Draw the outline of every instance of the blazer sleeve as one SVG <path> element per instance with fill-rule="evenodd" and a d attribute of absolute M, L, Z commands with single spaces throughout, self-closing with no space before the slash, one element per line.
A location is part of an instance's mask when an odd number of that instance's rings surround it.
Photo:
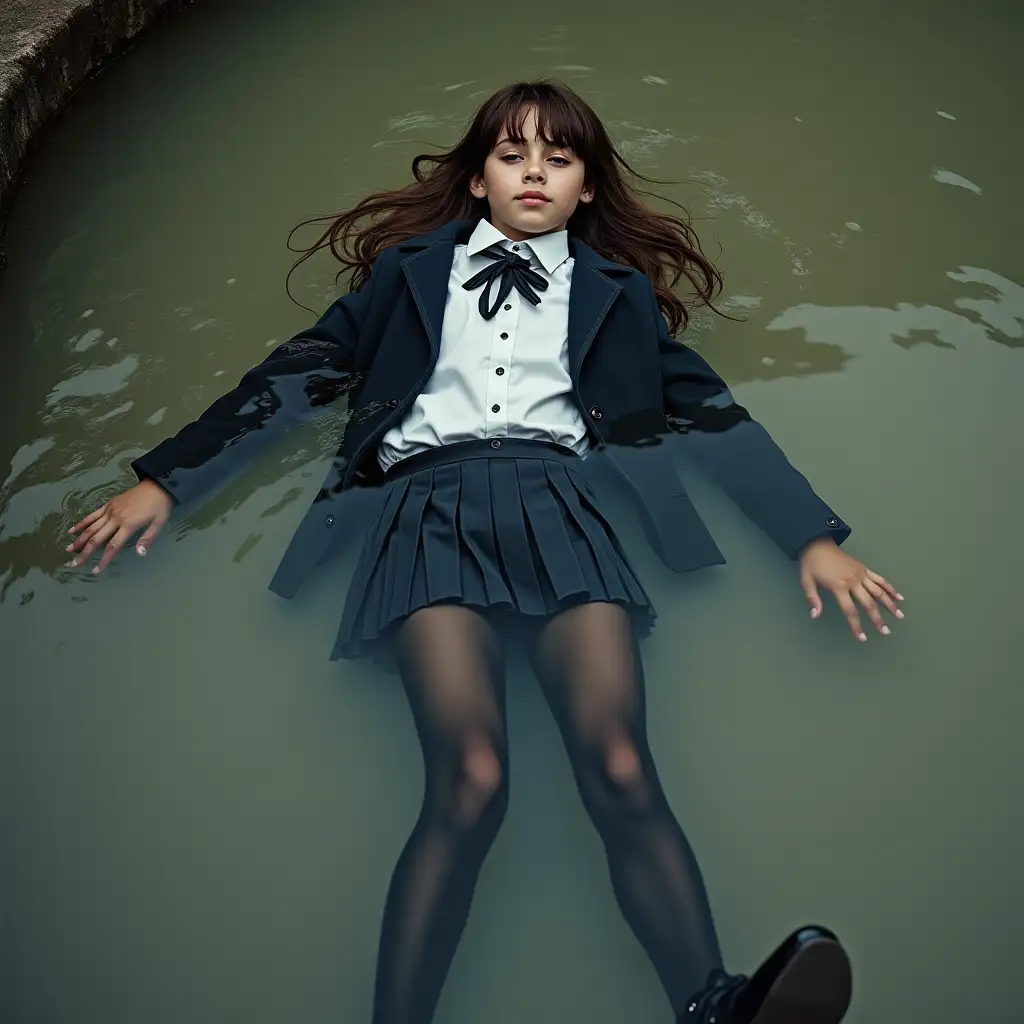
<path fill-rule="evenodd" d="M 295 424 L 305 421 L 318 409 L 361 385 L 363 375 L 353 372 L 356 344 L 366 319 L 380 271 L 381 255 L 375 262 L 365 286 L 336 300 L 315 324 L 274 349 L 263 361 L 246 372 L 236 387 L 213 402 L 198 418 L 130 464 L 139 479 L 152 479 L 167 491 L 176 505 L 206 497 L 249 464 L 256 455 Z"/>
<path fill-rule="evenodd" d="M 648 281 L 652 311 L 656 319 L 665 411 L 668 424 L 678 437 L 677 450 L 697 464 L 739 507 L 747 517 L 764 530 L 789 558 L 795 560 L 810 541 L 828 535 L 839 545 L 851 535 L 851 528 L 815 493 L 807 480 L 789 461 L 770 435 L 733 397 L 725 382 L 700 355 L 687 345 L 670 337 L 652 287 Z"/>

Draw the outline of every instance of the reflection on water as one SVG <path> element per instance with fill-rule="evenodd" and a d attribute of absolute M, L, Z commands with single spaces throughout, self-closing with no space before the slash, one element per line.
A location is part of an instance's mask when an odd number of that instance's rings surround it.
<path fill-rule="evenodd" d="M 347 552 L 291 603 L 274 598 L 265 586 L 341 435 L 343 408 L 302 430 L 188 519 L 170 523 L 145 561 L 124 553 L 100 581 L 65 566 L 65 530 L 132 479 L 127 463 L 200 411 L 269 349 L 310 321 L 284 294 L 286 233 L 299 220 L 401 181 L 424 142 L 448 143 L 480 100 L 511 77 L 558 73 L 592 100 L 639 171 L 676 182 L 657 191 L 690 207 L 706 250 L 726 271 L 725 309 L 746 324 L 697 315 L 690 337 L 854 530 L 849 550 L 891 578 L 909 599 L 893 638 L 853 646 L 835 610 L 811 625 L 791 569 L 716 493 L 695 492 L 730 565 L 695 578 L 671 577 L 635 542 L 630 550 L 661 613 L 647 650 L 653 743 L 667 790 L 702 858 L 728 958 L 742 970 L 796 920 L 820 917 L 847 937 L 859 974 L 852 1022 L 1012 1020 L 1023 893 L 1015 787 L 1024 767 L 1015 516 L 1022 503 L 1024 265 L 1021 255 L 1021 138 L 1006 127 L 1019 103 L 1019 9 L 993 0 L 973 8 L 819 2 L 684 9 L 660 0 L 603 15 L 572 2 L 544 29 L 449 3 L 359 9 L 318 0 L 258 0 L 241 21 L 230 4 L 199 5 L 91 85 L 38 156 L 11 223 L 0 319 L 7 363 L 0 414 L 0 639 L 8 814 L 13 972 L 4 987 L 12 1021 L 367 1020 L 378 918 L 388 874 L 418 802 L 419 755 L 403 700 L 388 676 L 326 662 L 353 553 Z M 510 678 L 514 806 L 485 874 L 439 1020 L 667 1020 L 658 983 L 618 915 L 551 722 L 521 666 Z M 334 267 L 325 261 L 292 277 L 294 295 L 319 310 L 335 296 Z"/>

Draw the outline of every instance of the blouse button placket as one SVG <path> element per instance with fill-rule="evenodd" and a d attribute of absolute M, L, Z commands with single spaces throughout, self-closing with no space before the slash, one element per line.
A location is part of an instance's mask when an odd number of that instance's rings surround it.
<path fill-rule="evenodd" d="M 519 293 L 513 291 L 494 318 L 491 351 L 491 371 L 488 376 L 486 412 L 487 436 L 508 434 L 508 383 L 511 376 L 505 371 L 510 367 L 518 316 Z"/>

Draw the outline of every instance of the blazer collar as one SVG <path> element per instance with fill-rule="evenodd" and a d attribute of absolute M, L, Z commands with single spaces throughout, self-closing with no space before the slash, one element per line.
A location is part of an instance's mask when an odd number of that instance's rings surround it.
<path fill-rule="evenodd" d="M 399 243 L 397 247 L 399 251 L 410 252 L 423 249 L 441 243 L 467 243 L 478 221 L 474 220 L 454 220 L 432 231 Z"/>
<path fill-rule="evenodd" d="M 461 244 L 468 244 L 479 223 L 478 219 L 452 220 L 439 228 L 401 243 L 397 247 L 399 251 L 413 252 L 442 243 Z M 597 269 L 612 273 L 629 274 L 635 272 L 633 268 L 605 259 L 589 246 L 571 234 L 567 234 L 567 243 L 569 254 L 576 260 L 582 260 Z"/>

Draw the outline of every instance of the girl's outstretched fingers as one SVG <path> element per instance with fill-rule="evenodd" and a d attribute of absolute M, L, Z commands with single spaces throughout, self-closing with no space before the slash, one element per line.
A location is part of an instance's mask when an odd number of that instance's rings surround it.
<path fill-rule="evenodd" d="M 71 567 L 77 567 L 88 560 L 96 548 L 116 532 L 117 527 L 113 522 L 108 511 L 105 506 L 99 510 L 102 514 L 83 530 L 77 539 L 67 549 L 78 552 L 71 563 Z"/>
<path fill-rule="evenodd" d="M 871 584 L 878 588 L 881 593 L 877 593 L 873 590 L 868 591 L 881 599 L 888 609 L 898 618 L 904 618 L 904 613 L 892 603 L 892 599 L 903 602 L 904 598 L 889 581 L 879 574 L 867 568 L 867 577 Z"/>
<path fill-rule="evenodd" d="M 83 518 L 69 529 L 69 535 L 80 534 L 85 528 L 93 525 L 97 520 L 103 516 L 107 508 L 107 504 L 105 502 L 102 506 Z M 72 542 L 66 547 L 65 551 L 71 551 L 76 549 L 80 546 L 76 542 Z"/>
<path fill-rule="evenodd" d="M 99 562 L 92 570 L 93 574 L 101 573 L 132 536 L 141 528 L 146 528 L 135 549 L 139 555 L 145 555 L 150 544 L 170 517 L 173 505 L 172 500 L 166 491 L 153 481 L 144 480 L 133 488 L 116 496 L 71 528 L 71 532 L 79 534 L 66 550 L 79 552 L 71 563 L 73 568 L 85 562 L 100 545 L 107 544 Z"/>
<path fill-rule="evenodd" d="M 864 584 L 869 581 L 865 580 L 851 589 L 850 593 L 861 605 L 866 611 L 870 619 L 880 634 L 889 636 L 891 631 L 882 618 L 879 608 L 873 596 L 869 593 Z"/>
<path fill-rule="evenodd" d="M 806 545 L 800 553 L 800 580 L 811 609 L 812 618 L 817 618 L 822 611 L 817 589 L 818 585 L 823 585 L 831 592 L 847 620 L 856 639 L 863 642 L 868 638 L 861 627 L 856 600 L 863 608 L 880 634 L 888 636 L 892 632 L 882 618 L 878 600 L 899 619 L 904 617 L 891 601 L 904 599 L 887 580 L 844 552 L 830 538 L 819 538 Z"/>
<path fill-rule="evenodd" d="M 145 556 L 151 543 L 157 536 L 166 520 L 158 517 L 149 526 L 140 538 L 136 544 L 136 553 L 140 556 Z"/>
<path fill-rule="evenodd" d="M 821 616 L 822 608 L 822 603 L 813 575 L 805 570 L 801 572 L 800 580 L 810 609 L 810 615 L 812 619 L 816 619 Z"/>
<path fill-rule="evenodd" d="M 107 544 L 98 563 L 92 570 L 92 574 L 99 574 L 114 558 L 138 527 L 120 526 Z"/>
<path fill-rule="evenodd" d="M 900 619 L 904 618 L 904 614 L 901 609 L 896 606 L 893 599 L 896 593 L 894 588 L 885 589 L 880 583 L 876 582 L 877 574 L 871 573 L 869 569 L 867 578 L 863 581 L 863 587 L 876 601 L 880 601 L 892 615 Z M 896 598 L 902 600 L 902 594 Z"/>
<path fill-rule="evenodd" d="M 857 610 L 849 588 L 842 585 L 835 585 L 832 592 L 837 603 L 847 620 L 855 639 L 861 642 L 866 642 L 867 637 L 862 628 Z"/>

